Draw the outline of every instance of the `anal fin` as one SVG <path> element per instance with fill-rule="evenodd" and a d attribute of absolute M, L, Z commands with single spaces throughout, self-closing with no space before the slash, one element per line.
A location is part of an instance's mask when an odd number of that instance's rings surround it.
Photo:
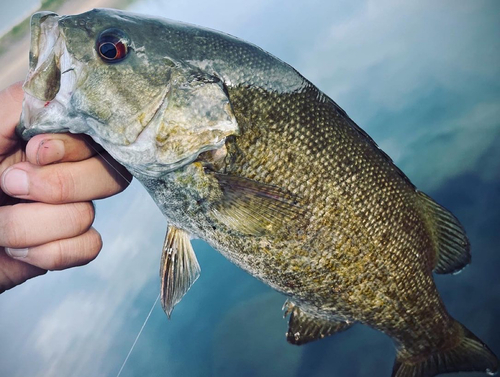
<path fill-rule="evenodd" d="M 418 192 L 419 197 L 424 207 L 427 219 L 431 225 L 437 247 L 437 252 L 436 263 L 433 272 L 441 274 L 454 273 L 458 272 L 470 263 L 471 258 L 470 251 L 470 245 L 464 229 L 456 217 L 443 207 L 436 203 L 428 196 L 422 192 Z"/>
<path fill-rule="evenodd" d="M 300 345 L 319 339 L 326 337 L 345 330 L 352 326 L 353 322 L 343 321 L 332 321 L 313 317 L 304 312 L 297 306 L 290 301 L 286 301 L 283 308 L 285 311 L 285 317 L 290 313 L 289 326 L 286 336 L 289 343 L 296 345 Z"/>
<path fill-rule="evenodd" d="M 190 241 L 188 233 L 183 230 L 169 225 L 163 247 L 160 269 L 161 286 L 160 293 L 162 307 L 169 319 L 175 305 L 180 301 L 200 275 L 200 267 Z"/>

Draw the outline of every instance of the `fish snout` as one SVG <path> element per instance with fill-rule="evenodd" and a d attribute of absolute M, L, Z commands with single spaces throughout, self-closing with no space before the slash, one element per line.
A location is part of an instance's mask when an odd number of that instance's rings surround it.
<path fill-rule="evenodd" d="M 59 90 L 61 78 L 60 59 L 61 52 L 60 43 L 60 34 L 58 26 L 59 15 L 51 12 L 37 12 L 31 18 L 31 41 L 29 59 L 29 70 L 27 78 L 23 86 L 25 92 L 38 99 L 44 101 L 50 101 L 55 98 Z"/>

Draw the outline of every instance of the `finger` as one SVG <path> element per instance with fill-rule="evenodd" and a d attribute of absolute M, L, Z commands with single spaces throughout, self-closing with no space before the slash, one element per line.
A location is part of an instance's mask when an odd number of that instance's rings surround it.
<path fill-rule="evenodd" d="M 69 162 L 85 160 L 96 154 L 98 149 L 103 149 L 96 144 L 88 137 L 83 135 L 63 134 L 41 134 L 33 137 L 27 144 L 26 149 L 27 160 L 31 163 L 37 165 L 45 165 L 57 162 Z"/>
<path fill-rule="evenodd" d="M 11 206 L 0 207 L 0 246 L 17 249 L 26 248 L 43 244 L 57 240 L 75 237 L 84 233 L 89 229 L 94 219 L 94 206 L 89 202 L 74 203 L 55 205 L 34 202 L 36 203 L 21 203 Z"/>
<path fill-rule="evenodd" d="M 14 165 L 5 171 L 1 176 L 0 183 L 2 190 L 12 197 L 48 203 L 67 203 L 81 201 L 86 201 L 108 197 L 124 190 L 132 179 L 131 175 L 120 165 L 113 160 L 105 160 L 103 156 L 98 156 L 79 162 L 54 164 L 41 167 L 25 162 Z"/>
<path fill-rule="evenodd" d="M 48 271 L 45 270 L 21 261 L 13 259 L 6 254 L 2 247 L 0 250 L 0 293 L 22 283 L 29 279 L 46 273 Z"/>
<path fill-rule="evenodd" d="M 96 258 L 102 247 L 102 241 L 100 235 L 94 228 L 90 228 L 88 231 L 76 237 L 51 242 L 38 246 L 22 249 L 6 249 L 7 254 L 14 258 L 29 264 L 43 269 L 52 270 L 60 270 L 72 267 L 84 265 Z"/>
<path fill-rule="evenodd" d="M 22 83 L 18 82 L 1 91 L 0 96 L 0 154 L 8 153 L 19 141 L 15 135 L 14 129 L 18 123 L 22 107 L 23 92 L 22 89 Z"/>

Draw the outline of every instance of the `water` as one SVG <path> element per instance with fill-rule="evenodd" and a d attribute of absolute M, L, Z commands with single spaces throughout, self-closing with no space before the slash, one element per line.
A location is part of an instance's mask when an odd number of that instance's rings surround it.
<path fill-rule="evenodd" d="M 5 0 L 2 0 L 2 3 L 0 5 L 1 12 L 0 13 L 0 37 L 12 29 L 15 25 L 40 7 L 41 0 L 19 0 L 14 2 Z"/>
<path fill-rule="evenodd" d="M 436 280 L 448 310 L 500 355 L 500 252 L 500 74 L 499 3 L 495 1 L 467 2 L 446 1 L 406 4 L 395 0 L 347 2 L 254 1 L 239 5 L 232 1 L 148 1 L 132 5 L 133 10 L 191 22 L 218 29 L 251 41 L 291 64 L 343 107 L 352 118 L 371 135 L 420 188 L 448 208 L 463 222 L 472 243 L 473 263 L 458 276 L 438 276 Z M 166 225 L 164 219 L 136 181 L 122 195 L 97 203 L 96 228 L 102 232 L 105 246 L 100 256 L 88 266 L 37 278 L 0 296 L 0 376 L 116 376 L 159 292 L 159 260 Z M 286 325 L 281 309 L 285 298 L 238 269 L 201 241 L 193 242 L 202 269 L 201 276 L 174 311 L 170 321 L 157 304 L 120 376 L 226 377 L 239 376 L 265 377 L 390 376 L 395 352 L 391 340 L 376 331 L 358 325 L 342 333 L 302 347 L 289 346 L 285 340 Z"/>

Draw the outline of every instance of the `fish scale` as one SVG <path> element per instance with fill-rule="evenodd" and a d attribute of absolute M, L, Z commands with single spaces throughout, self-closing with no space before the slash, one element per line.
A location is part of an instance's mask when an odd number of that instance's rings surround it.
<path fill-rule="evenodd" d="M 253 131 L 252 126 L 239 123 L 245 131 L 238 139 L 238 148 L 249 152 L 236 160 L 228 172 L 281 187 L 305 197 L 307 192 L 300 187 L 314 175 L 322 175 L 322 187 L 316 186 L 313 194 L 307 198 L 314 203 L 326 203 L 328 195 L 335 197 L 337 202 L 345 201 L 340 210 L 332 206 L 326 209 L 322 225 L 330 229 L 331 236 L 324 235 L 320 240 L 323 249 L 338 250 L 343 248 L 331 241 L 343 233 L 347 239 L 359 239 L 356 245 L 340 255 L 333 254 L 345 269 L 343 274 L 337 265 L 334 272 L 345 280 L 359 275 L 356 271 L 368 269 L 376 271 L 378 267 L 360 256 L 367 248 L 366 255 L 376 255 L 387 254 L 404 263 L 404 258 L 409 258 L 407 250 L 422 250 L 427 245 L 419 245 L 419 232 L 424 233 L 414 208 L 410 210 L 407 199 L 416 191 L 397 175 L 391 181 L 384 172 L 393 170 L 387 161 L 382 165 L 374 165 L 381 160 L 376 149 L 361 150 L 367 145 L 361 137 L 355 145 L 349 138 L 357 136 L 344 119 L 337 123 L 332 123 L 331 119 L 338 119 L 337 114 L 327 115 L 335 111 L 333 107 L 326 107 L 318 122 L 312 116 L 305 123 L 293 110 L 287 118 L 272 119 L 268 114 L 274 113 L 283 114 L 284 110 L 277 108 L 273 100 L 256 97 L 261 106 L 254 106 L 248 90 L 242 92 L 240 103 L 237 90 L 229 89 L 229 95 L 238 120 L 238 113 L 247 107 L 251 113 L 256 107 L 263 116 L 263 121 L 254 115 L 252 119 L 254 127 L 265 126 L 263 130 Z M 280 168 L 273 164 L 276 149 L 270 146 L 279 144 L 284 140 L 301 140 L 300 144 L 291 142 L 291 146 L 297 145 L 299 150 L 294 155 L 302 155 L 303 165 L 295 163 L 293 180 L 281 179 L 284 168 Z M 344 284 L 351 287 L 349 291 L 349 306 L 355 305 L 364 307 L 368 310 L 373 306 L 369 299 L 376 291 L 384 290 L 388 276 L 386 271 L 378 284 L 369 284 L 357 293 L 355 284 Z M 385 192 L 379 201 L 393 204 L 400 202 L 402 207 L 395 215 L 391 207 L 367 205 L 367 198 L 376 203 L 378 190 L 372 189 L 380 186 L 381 181 L 387 182 L 392 192 Z M 280 106 L 285 110 L 291 102 L 298 103 L 295 107 L 307 107 L 307 102 L 316 100 L 315 92 L 309 95 L 299 94 L 290 96 L 290 101 L 280 101 Z M 309 166 L 308 155 L 303 153 L 304 148 L 315 151 L 320 149 L 327 158 L 328 164 Z M 390 233 L 394 243 L 385 248 L 375 248 L 370 240 L 382 232 Z M 428 267 L 426 273 L 412 276 L 411 281 L 421 286 L 432 286 Z M 369 313 L 355 314 L 352 318 L 378 327 L 383 325 L 372 323 Z M 431 308 L 439 308 L 442 304 L 435 293 L 434 297 L 425 298 L 422 303 L 432 302 Z M 430 265 L 424 257 L 413 261 L 409 266 Z M 402 273 L 397 263 L 390 272 L 395 278 Z M 355 192 L 360 199 L 355 203 L 344 199 Z M 396 217 L 396 221 L 387 220 L 388 228 L 381 227 L 380 219 Z M 301 130 L 306 127 L 313 130 L 306 142 L 300 136 L 308 135 Z M 351 309 L 336 304 L 338 314 L 346 310 L 349 317 Z M 307 281 L 308 277 L 299 272 L 294 279 Z M 349 179 L 359 173 L 362 165 L 364 175 L 358 179 Z M 435 310 L 429 310 L 422 318 L 434 317 Z M 280 159 L 290 154 L 290 150 L 283 149 Z M 315 138 L 315 132 L 322 132 L 323 140 Z M 404 267 L 401 282 L 408 281 Z M 383 327 L 390 328 L 386 314 Z M 329 293 L 321 302 L 334 299 Z M 413 297 L 411 289 L 405 293 L 405 287 L 400 291 Z M 269 112 L 262 103 L 272 104 Z M 408 240 L 408 246 L 400 242 L 403 237 Z M 409 273 L 419 272 L 420 268 L 412 268 Z M 256 143 L 254 139 L 265 140 L 265 143 Z M 360 162 L 359 155 L 369 156 Z M 403 230 L 405 221 L 410 232 Z M 366 168 L 376 160 L 372 169 Z M 411 305 L 420 306 L 418 300 Z M 299 254 L 304 252 L 299 244 Z M 354 162 L 348 165 L 345 160 Z M 399 296 L 396 290 L 392 295 Z M 281 124 L 286 126 L 267 126 Z M 310 230 L 314 235 L 318 231 Z M 295 253 L 288 249 L 289 254 Z M 312 284 L 313 290 L 318 289 Z M 248 145 L 244 144 L 247 138 Z"/>
<path fill-rule="evenodd" d="M 470 244 L 457 218 L 416 188 L 364 131 L 354 123 L 339 106 L 288 65 L 259 48 L 226 34 L 187 24 L 111 10 L 97 9 L 80 15 L 60 17 L 46 12 L 33 15 L 30 71 L 24 86 L 26 92 L 19 132 L 25 139 L 42 132 L 86 132 L 144 185 L 169 222 L 160 269 L 162 306 L 168 316 L 199 275 L 200 269 L 189 238 L 200 237 L 247 272 L 288 296 L 284 314 L 289 316 L 288 342 L 299 345 L 348 329 L 356 321 L 386 333 L 394 340 L 397 351 L 393 377 L 428 377 L 447 372 L 476 370 L 491 373 L 498 369 L 498 358 L 472 333 L 448 314 L 435 287 L 432 274 L 457 272 L 470 262 Z M 112 46 L 126 54 L 113 61 Z M 109 55 L 99 56 L 104 42 Z"/>

